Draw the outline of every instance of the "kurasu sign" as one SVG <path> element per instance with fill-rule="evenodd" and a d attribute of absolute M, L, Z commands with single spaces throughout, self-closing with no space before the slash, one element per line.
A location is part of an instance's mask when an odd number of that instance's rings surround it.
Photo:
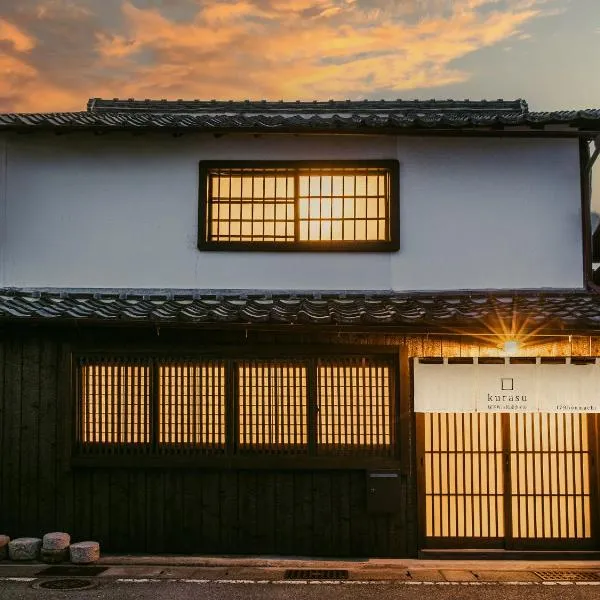
<path fill-rule="evenodd" d="M 502 364 L 480 364 L 476 358 L 471 364 L 450 364 L 446 358 L 442 363 L 421 362 L 417 357 L 414 362 L 414 412 L 441 413 L 472 412 L 547 413 L 589 413 L 600 412 L 600 359 L 590 364 L 572 364 L 569 358 L 564 364 L 545 364 L 538 358 L 534 364 L 511 364 L 508 359 Z"/>

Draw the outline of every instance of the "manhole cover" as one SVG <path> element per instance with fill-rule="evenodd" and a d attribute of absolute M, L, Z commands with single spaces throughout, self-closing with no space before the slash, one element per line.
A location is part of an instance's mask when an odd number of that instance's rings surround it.
<path fill-rule="evenodd" d="M 289 569 L 285 571 L 284 579 L 301 580 L 337 580 L 348 579 L 348 570 L 320 569 Z"/>
<path fill-rule="evenodd" d="M 73 578 L 63 578 L 61 579 L 51 579 L 40 582 L 35 587 L 46 589 L 59 590 L 77 590 L 95 587 L 96 582 L 92 580 Z"/>
<path fill-rule="evenodd" d="M 107 570 L 107 567 L 67 565 L 63 566 L 51 566 L 37 573 L 36 576 L 41 577 L 51 576 L 62 577 L 93 576 L 95 576 Z"/>
<path fill-rule="evenodd" d="M 573 571 L 551 570 L 549 571 L 534 571 L 535 576 L 536 575 L 544 581 L 600 581 L 600 574 L 589 571 Z"/>

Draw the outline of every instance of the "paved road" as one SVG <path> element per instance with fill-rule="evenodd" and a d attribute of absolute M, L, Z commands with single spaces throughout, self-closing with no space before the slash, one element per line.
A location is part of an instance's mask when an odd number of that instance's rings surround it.
<path fill-rule="evenodd" d="M 127 582 L 105 578 L 96 580 L 97 587 L 87 590 L 65 592 L 33 588 L 38 582 L 0 580 L 0 600 L 64 600 L 68 598 L 75 600 L 172 600 L 322 600 L 473 600 L 477 599 L 496 600 L 596 600 L 600 597 L 600 585 L 515 585 L 493 584 L 486 585 L 458 584 L 431 584 L 411 585 L 403 583 L 334 584 L 246 583 L 187 583 L 179 581 Z"/>

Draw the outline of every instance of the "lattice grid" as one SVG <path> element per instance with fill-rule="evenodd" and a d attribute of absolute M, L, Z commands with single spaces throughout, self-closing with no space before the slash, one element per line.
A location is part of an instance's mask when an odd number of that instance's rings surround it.
<path fill-rule="evenodd" d="M 319 451 L 341 454 L 364 453 L 388 454 L 392 452 L 391 406 L 390 371 L 388 366 L 364 364 L 360 358 L 342 363 L 331 361 L 320 361 L 317 372 L 318 380 L 318 443 Z"/>
<path fill-rule="evenodd" d="M 261 168 L 211 169 L 208 174 L 208 240 L 216 242 L 305 242 L 390 241 L 390 173 L 384 168 L 360 168 L 279 168 L 267 169 Z"/>

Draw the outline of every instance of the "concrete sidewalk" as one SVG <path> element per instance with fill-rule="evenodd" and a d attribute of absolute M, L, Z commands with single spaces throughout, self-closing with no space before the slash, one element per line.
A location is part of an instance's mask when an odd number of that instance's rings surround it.
<path fill-rule="evenodd" d="M 575 581 L 590 574 L 597 577 L 600 586 L 600 561 L 486 560 L 367 559 L 329 560 L 301 557 L 232 557 L 104 555 L 97 565 L 107 569 L 97 576 L 103 578 L 123 578 L 133 580 L 154 580 L 169 579 L 202 581 L 220 583 L 235 581 L 256 582 L 272 582 L 284 580 L 286 569 L 348 569 L 348 581 L 436 583 L 451 582 L 494 583 L 543 583 L 543 579 L 535 573 L 555 570 L 575 572 L 569 581 Z M 3 560 L 0 564 L 0 578 L 34 577 L 50 566 L 43 563 L 18 563 Z M 73 566 L 66 562 L 63 566 Z"/>

